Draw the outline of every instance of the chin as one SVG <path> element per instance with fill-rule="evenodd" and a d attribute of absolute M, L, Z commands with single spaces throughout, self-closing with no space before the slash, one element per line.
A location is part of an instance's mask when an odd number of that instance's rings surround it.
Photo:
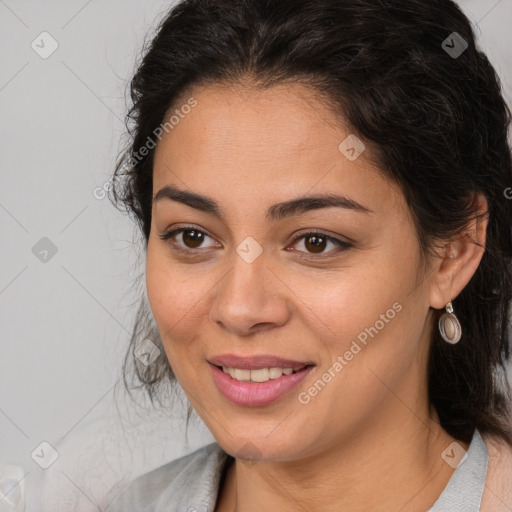
<path fill-rule="evenodd" d="M 298 445 L 296 441 L 288 436 L 268 436 L 267 432 L 262 434 L 231 436 L 225 435 L 218 438 L 215 436 L 220 446 L 230 455 L 236 458 L 250 462 L 255 463 L 262 461 L 281 461 L 292 460 L 296 458 Z"/>

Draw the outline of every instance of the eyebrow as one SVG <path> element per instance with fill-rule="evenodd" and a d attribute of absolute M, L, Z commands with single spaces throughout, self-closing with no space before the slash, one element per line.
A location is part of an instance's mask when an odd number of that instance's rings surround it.
<path fill-rule="evenodd" d="M 364 213 L 373 213 L 373 211 L 357 202 L 344 196 L 332 194 L 318 195 L 305 196 L 279 203 L 270 206 L 266 213 L 266 219 L 269 221 L 277 221 L 290 216 L 302 214 L 311 211 L 326 208 L 337 207 Z M 179 189 L 172 185 L 166 185 L 159 190 L 153 198 L 153 202 L 157 202 L 163 199 L 173 200 L 193 208 L 212 215 L 220 219 L 224 219 L 225 217 L 217 202 L 210 198 L 199 194 Z"/>

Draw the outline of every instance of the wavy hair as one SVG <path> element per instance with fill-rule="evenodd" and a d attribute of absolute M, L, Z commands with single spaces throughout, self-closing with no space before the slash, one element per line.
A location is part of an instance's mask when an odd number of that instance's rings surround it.
<path fill-rule="evenodd" d="M 147 246 L 151 222 L 153 148 L 142 159 L 138 153 L 167 115 L 196 85 L 248 83 L 264 89 L 283 82 L 298 82 L 310 86 L 373 151 L 383 174 L 401 188 L 414 220 L 423 257 L 431 254 L 437 240 L 446 241 L 462 233 L 475 214 L 474 194 L 483 193 L 489 205 L 486 249 L 474 276 L 452 304 L 462 325 L 463 338 L 456 346 L 445 343 L 434 327 L 428 363 L 428 396 L 438 413 L 442 427 L 453 436 L 468 443 L 475 428 L 505 440 L 512 446 L 511 415 L 511 391 L 506 372 L 511 342 L 510 308 L 512 292 L 512 202 L 504 193 L 512 184 L 512 159 L 508 133 L 511 115 L 502 95 L 499 78 L 485 54 L 476 46 L 474 28 L 453 0 L 216 0 L 184 0 L 170 9 L 143 50 L 130 86 L 131 106 L 127 116 L 128 144 L 116 163 L 111 201 L 134 219 Z M 163 384 L 176 380 L 163 350 L 151 366 L 142 365 L 134 356 L 134 347 L 146 337 L 163 348 L 145 297 L 141 299 L 123 369 L 124 381 L 128 389 L 136 382 L 154 399 L 161 395 Z"/>

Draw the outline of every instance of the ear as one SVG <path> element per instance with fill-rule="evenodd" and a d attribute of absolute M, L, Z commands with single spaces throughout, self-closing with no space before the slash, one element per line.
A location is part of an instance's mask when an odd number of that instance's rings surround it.
<path fill-rule="evenodd" d="M 432 269 L 432 283 L 430 297 L 430 306 L 435 309 L 443 309 L 448 302 L 456 298 L 468 283 L 474 274 L 480 262 L 485 250 L 486 236 L 486 231 L 488 223 L 488 204 L 486 199 L 481 193 L 474 195 L 475 214 L 462 233 L 452 240 L 438 251 L 438 256 L 435 260 Z"/>

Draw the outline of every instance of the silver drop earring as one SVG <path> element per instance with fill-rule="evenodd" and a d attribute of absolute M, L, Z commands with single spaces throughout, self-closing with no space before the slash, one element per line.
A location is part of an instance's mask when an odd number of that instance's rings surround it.
<path fill-rule="evenodd" d="M 461 326 L 459 320 L 453 312 L 452 302 L 450 301 L 445 305 L 446 312 L 439 318 L 439 322 L 438 324 L 440 333 L 443 339 L 448 343 L 452 344 L 456 344 L 460 340 L 461 336 Z"/>

